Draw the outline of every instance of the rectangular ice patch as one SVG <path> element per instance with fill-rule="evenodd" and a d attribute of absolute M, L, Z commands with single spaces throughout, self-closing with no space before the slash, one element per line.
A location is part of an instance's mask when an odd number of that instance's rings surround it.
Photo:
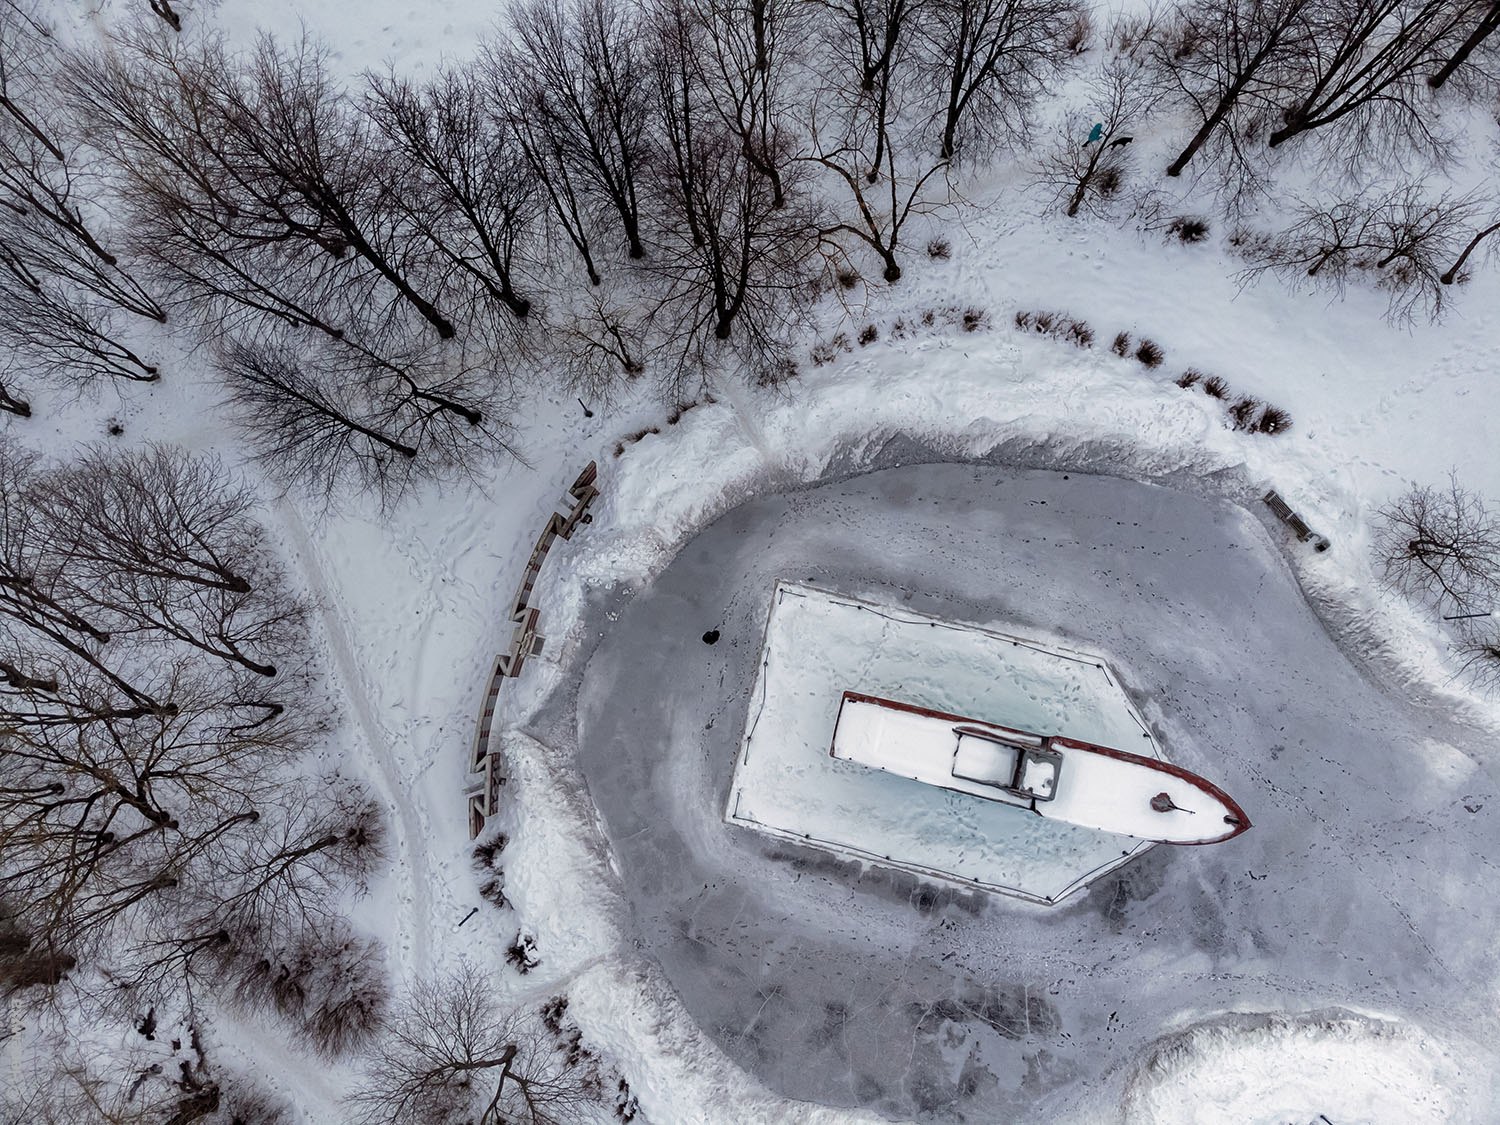
<path fill-rule="evenodd" d="M 1147 842 L 1041 818 L 1029 809 L 914 780 L 917 770 L 904 768 L 906 753 L 932 754 L 934 748 L 902 740 L 933 738 L 931 722 L 904 722 L 901 713 L 875 707 L 848 710 L 834 742 L 845 691 L 873 696 L 1043 735 L 1059 733 L 1160 758 L 1155 742 L 1101 657 L 797 584 L 778 582 L 773 594 L 757 676 L 726 810 L 726 821 L 837 853 L 1050 905 L 1149 847 Z M 1058 781 L 1047 762 L 1029 755 L 1022 734 L 1015 749 L 950 732 L 940 754 L 955 788 L 1020 784 L 1045 800 Z"/>

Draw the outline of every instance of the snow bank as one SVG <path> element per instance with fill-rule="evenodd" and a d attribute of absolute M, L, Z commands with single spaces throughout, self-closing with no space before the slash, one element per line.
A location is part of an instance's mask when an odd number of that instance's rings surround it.
<path fill-rule="evenodd" d="M 1464 1072 L 1449 1051 L 1412 1026 L 1340 1010 L 1299 1014 L 1230 1015 L 1202 1023 L 1164 1039 L 1129 1083 L 1125 1108 L 1125 1125 L 1278 1125 L 1316 1123 L 1322 1118 L 1340 1125 L 1460 1125 L 1491 1120 L 1485 1107 L 1471 1101 Z"/>
<path fill-rule="evenodd" d="M 592 804 L 572 780 L 566 761 L 534 739 L 509 731 L 504 738 L 504 755 L 509 768 L 508 801 L 516 807 L 515 841 L 506 851 L 507 893 L 543 952 L 544 991 L 567 992 L 570 1010 L 593 1044 L 602 1047 L 627 1076 L 649 1119 L 676 1122 L 733 1120 L 739 1122 L 873 1122 L 881 1119 L 787 1102 L 773 1095 L 728 1059 L 691 1020 L 658 970 L 637 954 L 623 926 L 629 910 L 620 895 Z"/>
<path fill-rule="evenodd" d="M 1500 730 L 1496 710 L 1456 685 L 1440 631 L 1405 602 L 1383 590 L 1368 560 L 1363 498 L 1347 491 L 1336 455 L 1309 443 L 1232 432 L 1214 400 L 1145 377 L 1110 355 L 1083 354 L 1032 338 L 997 332 L 989 337 L 919 339 L 854 358 L 779 397 L 764 394 L 742 408 L 732 400 L 693 410 L 671 431 L 644 440 L 601 468 L 604 492 L 594 525 L 578 547 L 571 574 L 549 582 L 542 602 L 552 636 L 579 623 L 583 595 L 592 587 L 649 582 L 699 529 L 756 493 L 804 486 L 906 462 L 972 461 L 1123 476 L 1237 501 L 1269 523 L 1259 498 L 1273 486 L 1335 543 L 1331 552 L 1315 554 L 1286 535 L 1288 561 L 1315 608 L 1349 652 L 1464 719 Z"/>

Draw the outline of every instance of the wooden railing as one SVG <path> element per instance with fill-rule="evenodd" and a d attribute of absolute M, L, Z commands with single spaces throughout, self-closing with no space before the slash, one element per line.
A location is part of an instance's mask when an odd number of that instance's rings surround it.
<path fill-rule="evenodd" d="M 498 812 L 498 792 L 505 781 L 498 755 L 490 746 L 492 726 L 503 682 L 520 674 L 527 658 L 540 653 L 545 638 L 538 632 L 539 610 L 530 604 L 542 565 L 556 538 L 570 539 L 579 524 L 592 521 L 588 509 L 597 495 L 597 462 L 590 462 L 568 490 L 561 505 L 566 512 L 553 512 L 532 551 L 517 593 L 511 604 L 508 620 L 513 627 L 511 640 L 508 650 L 496 657 L 481 710 L 471 757 L 471 772 L 481 775 L 480 789 L 470 793 L 468 804 L 470 836 L 474 838 L 482 831 L 487 818 Z"/>

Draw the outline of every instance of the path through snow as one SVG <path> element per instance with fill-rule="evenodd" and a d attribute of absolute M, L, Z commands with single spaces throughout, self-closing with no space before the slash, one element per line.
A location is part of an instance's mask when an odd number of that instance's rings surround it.
<path fill-rule="evenodd" d="M 394 757 L 391 735 L 380 722 L 349 638 L 340 604 L 327 580 L 324 565 L 299 512 L 284 500 L 278 507 L 282 522 L 292 539 L 295 553 L 327 636 L 334 676 L 343 692 L 368 751 L 364 758 L 371 768 L 368 780 L 378 789 L 383 806 L 392 811 L 395 848 L 392 867 L 401 887 L 397 896 L 402 918 L 387 921 L 393 950 L 398 953 L 408 977 L 429 972 L 432 965 L 429 936 L 434 920 L 430 891 L 432 885 L 427 836 L 408 797 L 409 777 Z"/>

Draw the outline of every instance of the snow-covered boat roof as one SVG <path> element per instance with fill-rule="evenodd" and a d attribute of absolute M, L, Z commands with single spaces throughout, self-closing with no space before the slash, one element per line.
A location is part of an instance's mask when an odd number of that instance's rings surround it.
<path fill-rule="evenodd" d="M 1027 809 L 1041 816 L 1136 838 L 1182 844 L 1204 844 L 1225 841 L 1247 830 L 1251 822 L 1237 803 L 1211 782 L 1171 763 L 1061 736 L 1046 736 L 877 696 L 844 691 L 831 747 L 832 756 L 938 787 Z"/>

